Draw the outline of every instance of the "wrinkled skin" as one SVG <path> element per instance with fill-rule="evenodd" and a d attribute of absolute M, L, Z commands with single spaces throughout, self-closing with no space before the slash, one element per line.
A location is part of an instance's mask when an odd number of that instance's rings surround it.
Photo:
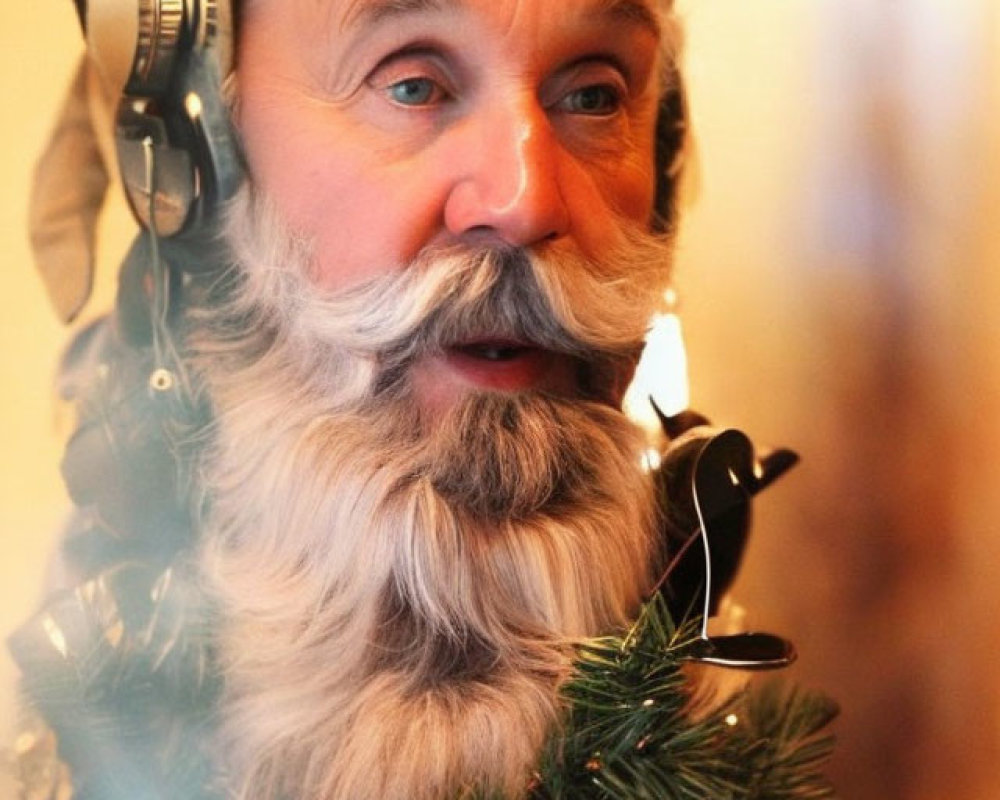
<path fill-rule="evenodd" d="M 660 37 L 654 3 L 587 0 L 478 0 L 410 2 L 284 0 L 252 3 L 245 11 L 240 42 L 237 119 L 254 184 L 274 202 L 291 229 L 314 246 L 311 280 L 324 289 L 340 290 L 387 271 L 403 269 L 426 248 L 464 246 L 522 247 L 544 253 L 597 257 L 623 223 L 648 226 L 654 197 L 654 134 L 660 87 Z M 445 411 L 469 391 L 542 389 L 564 395 L 577 392 L 570 363 L 535 352 L 508 352 L 500 359 L 466 351 L 425 358 L 412 374 L 418 402 L 430 410 Z"/>

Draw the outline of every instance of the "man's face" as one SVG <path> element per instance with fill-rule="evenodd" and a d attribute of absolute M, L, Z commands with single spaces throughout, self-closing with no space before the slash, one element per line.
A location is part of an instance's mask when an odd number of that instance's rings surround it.
<path fill-rule="evenodd" d="M 273 202 L 289 228 L 312 244 L 311 280 L 322 290 L 337 291 L 406 266 L 431 247 L 514 247 L 544 254 L 600 259 L 623 224 L 648 226 L 654 194 L 654 132 L 659 92 L 659 37 L 653 0 L 261 0 L 247 8 L 240 39 L 238 121 L 254 185 Z M 469 391 L 541 389 L 567 395 L 578 390 L 569 360 L 517 342 L 487 337 L 421 360 L 412 374 L 414 390 L 423 408 L 446 409 Z"/>

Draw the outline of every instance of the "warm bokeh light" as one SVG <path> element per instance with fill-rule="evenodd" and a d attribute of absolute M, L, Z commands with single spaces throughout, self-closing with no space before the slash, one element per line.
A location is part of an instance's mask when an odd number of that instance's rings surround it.
<path fill-rule="evenodd" d="M 670 416 L 687 408 L 689 403 L 688 370 L 681 321 L 677 314 L 670 312 L 656 315 L 652 321 L 646 347 L 624 399 L 624 409 L 630 418 L 653 436 L 662 428 L 650 401 L 650 397 L 665 415 Z"/>

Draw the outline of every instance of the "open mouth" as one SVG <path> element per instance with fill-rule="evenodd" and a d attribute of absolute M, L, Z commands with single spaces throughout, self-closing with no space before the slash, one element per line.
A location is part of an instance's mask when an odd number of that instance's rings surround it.
<path fill-rule="evenodd" d="M 565 375 L 570 370 L 567 357 L 528 342 L 500 337 L 494 338 L 480 338 L 456 343 L 446 348 L 444 354 L 446 363 L 465 383 L 485 389 L 518 391 L 527 389 L 563 387 L 568 384 Z"/>
<path fill-rule="evenodd" d="M 597 402 L 619 409 L 625 384 L 631 375 L 631 369 L 622 365 L 621 360 L 587 358 L 556 349 L 551 349 L 536 343 L 500 334 L 496 336 L 482 335 L 450 343 L 417 364 L 415 375 L 421 392 L 431 406 L 447 407 L 459 396 L 470 391 L 493 391 L 508 392 L 539 391 L 557 396 Z"/>

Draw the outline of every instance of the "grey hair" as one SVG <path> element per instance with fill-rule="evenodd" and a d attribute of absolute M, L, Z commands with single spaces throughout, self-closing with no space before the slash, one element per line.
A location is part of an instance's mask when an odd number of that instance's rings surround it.
<path fill-rule="evenodd" d="M 403 380 L 379 395 L 385 356 L 418 330 L 433 338 L 496 311 L 565 349 L 584 354 L 625 351 L 639 341 L 669 273 L 669 241 L 635 232 L 610 248 L 615 257 L 590 263 L 556 250 L 519 262 L 526 288 L 510 301 L 502 289 L 507 261 L 475 253 L 438 253 L 373 283 L 330 296 L 309 284 L 311 244 L 287 233 L 269 204 L 245 188 L 229 217 L 229 238 L 237 253 L 240 276 L 227 303 L 195 319 L 196 361 L 217 410 L 217 432 L 203 471 L 211 502 L 201 561 L 205 584 L 223 612 L 217 647 L 226 685 L 220 752 L 226 754 L 234 795 L 249 800 L 281 796 L 362 800 L 434 800 L 478 789 L 501 797 L 520 797 L 544 741 L 560 720 L 559 687 L 570 673 L 573 641 L 626 624 L 652 577 L 657 508 L 640 464 L 642 434 L 607 402 L 534 394 L 472 396 L 428 426 Z"/>

